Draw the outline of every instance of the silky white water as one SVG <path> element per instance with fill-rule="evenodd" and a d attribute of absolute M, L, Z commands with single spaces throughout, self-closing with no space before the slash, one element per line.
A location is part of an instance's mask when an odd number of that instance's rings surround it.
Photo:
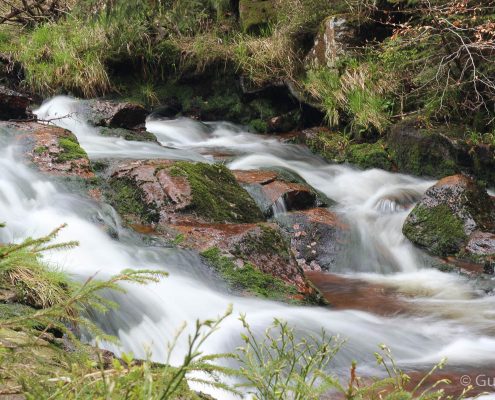
<path fill-rule="evenodd" d="M 381 343 L 388 344 L 403 367 L 428 368 L 446 355 L 450 365 L 464 368 L 490 366 L 495 359 L 494 298 L 479 294 L 465 279 L 431 269 L 427 257 L 405 240 L 400 229 L 410 207 L 433 182 L 378 170 L 360 171 L 347 166 L 328 165 L 302 147 L 247 133 L 241 128 L 225 123 L 201 123 L 186 119 L 171 121 L 150 120 L 147 127 L 162 143 L 175 149 L 99 136 L 96 129 L 88 126 L 77 112 L 78 102 L 61 96 L 44 104 L 37 113 L 40 118 L 49 119 L 71 114 L 53 122 L 74 132 L 91 158 L 148 158 L 152 157 L 204 159 L 193 150 L 215 149 L 226 150 L 236 155 L 228 166 L 233 169 L 249 169 L 267 167 L 283 167 L 296 172 L 310 184 L 338 203 L 335 210 L 343 215 L 352 226 L 353 239 L 338 272 L 398 288 L 416 312 L 394 317 L 384 317 L 353 310 L 335 311 L 317 307 L 297 307 L 256 299 L 236 297 L 229 294 L 208 274 L 199 257 L 192 252 L 148 245 L 137 235 L 123 228 L 114 210 L 67 191 L 63 186 L 35 173 L 22 163 L 10 135 L 2 134 L 0 161 L 0 220 L 8 225 L 0 231 L 0 242 L 19 241 L 26 237 L 44 235 L 63 222 L 68 224 L 58 241 L 79 240 L 80 247 L 66 252 L 53 252 L 48 259 L 80 280 L 95 275 L 103 279 L 126 268 L 150 268 L 167 270 L 171 275 L 160 283 L 147 286 L 128 286 L 126 296 L 116 295 L 120 308 L 99 321 L 103 328 L 119 337 L 122 346 L 109 348 L 115 351 L 131 351 L 138 357 L 144 357 L 148 348 L 156 361 L 164 360 L 167 341 L 173 338 L 177 328 L 185 321 L 192 327 L 195 320 L 213 317 L 224 312 L 233 303 L 235 314 L 245 313 L 255 332 L 261 334 L 275 317 L 284 319 L 297 328 L 299 334 L 318 333 L 323 328 L 348 340 L 333 364 L 334 371 L 344 373 L 353 359 L 359 362 L 361 372 L 376 373 L 373 354 Z M 233 315 L 204 347 L 206 352 L 229 352 L 239 344 L 240 323 Z M 179 363 L 186 344 L 181 341 L 172 360 Z M 225 393 L 213 393 L 218 399 L 229 398 Z M 116 232 L 117 240 L 110 237 L 109 230 Z"/>

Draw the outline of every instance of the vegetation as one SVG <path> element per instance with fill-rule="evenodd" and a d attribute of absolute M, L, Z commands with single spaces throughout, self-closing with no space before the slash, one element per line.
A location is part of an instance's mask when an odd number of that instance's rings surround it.
<path fill-rule="evenodd" d="M 291 85 L 292 90 L 324 112 L 328 124 L 360 137 L 384 133 L 392 123 L 406 115 L 416 114 L 433 123 L 449 123 L 467 125 L 475 141 L 490 141 L 494 131 L 493 106 L 495 99 L 494 26 L 495 4 L 490 0 L 480 3 L 469 0 L 363 1 L 277 0 L 273 2 L 195 0 L 186 2 L 174 0 L 152 1 L 51 1 L 42 7 L 37 7 L 38 0 L 3 2 L 4 21 L 0 20 L 0 49 L 8 61 L 17 61 L 24 71 L 23 86 L 45 95 L 67 90 L 87 97 L 110 93 L 131 93 L 147 103 L 156 105 L 164 100 L 165 87 L 193 77 L 196 83 L 203 74 L 211 77 L 236 74 L 244 76 L 247 87 L 260 88 L 274 83 L 285 82 Z M 337 57 L 333 66 L 324 65 L 317 68 L 307 63 L 306 56 L 313 39 L 321 32 L 321 23 L 333 15 L 343 19 L 353 36 L 350 43 L 342 43 L 349 50 Z M 266 131 L 267 117 L 259 115 L 252 118 L 252 126 L 261 132 Z M 246 105 L 234 95 L 223 110 L 241 110 Z M 216 100 L 199 98 L 198 107 L 217 109 Z M 190 103 L 189 112 L 195 109 L 193 95 L 186 95 Z M 370 34 L 364 40 L 360 35 L 364 30 Z M 132 79 L 126 79 L 126 71 L 132 71 Z"/>
<path fill-rule="evenodd" d="M 185 176 L 191 187 L 192 201 L 189 208 L 200 217 L 216 222 L 256 222 L 263 219 L 260 211 L 252 199 L 244 189 L 238 185 L 234 177 L 227 167 L 217 164 L 194 163 L 178 161 L 174 163 L 171 172 L 175 176 Z"/>
<path fill-rule="evenodd" d="M 79 144 L 76 138 L 69 136 L 61 137 L 57 140 L 62 151 L 61 151 L 56 159 L 60 162 L 64 162 L 76 160 L 83 158 L 87 159 L 88 158 L 87 154 L 83 148 Z"/>
<path fill-rule="evenodd" d="M 0 312 L 0 394 L 22 394 L 28 399 L 122 399 L 181 399 L 200 400 L 206 397 L 190 390 L 186 381 L 199 383 L 236 394 L 242 392 L 251 394 L 255 399 L 318 399 L 323 393 L 338 392 L 347 400 L 367 399 L 385 395 L 387 399 L 447 399 L 440 385 L 449 383 L 444 379 L 425 389 L 424 383 L 436 369 L 444 366 L 443 360 L 413 389 L 409 383 L 410 378 L 395 365 L 389 349 L 383 345 L 375 357 L 388 373 L 390 377 L 367 383 L 358 378 L 356 365 L 352 365 L 350 381 L 345 384 L 329 373 L 330 363 L 343 343 L 323 332 L 320 336 L 299 338 L 287 323 L 278 320 L 261 336 L 255 335 L 244 316 L 240 318 L 245 330 L 242 339 L 245 344 L 229 354 L 203 354 L 201 348 L 232 312 L 231 308 L 223 315 L 211 320 L 198 321 L 188 339 L 188 349 L 181 364 L 176 367 L 169 366 L 170 358 L 186 326 L 181 327 L 168 346 L 168 358 L 164 364 L 135 360 L 132 354 L 124 354 L 119 358 L 78 342 L 76 332 L 82 327 L 106 340 L 113 340 L 88 319 L 85 312 L 91 309 L 103 312 L 116 305 L 102 297 L 99 293 L 106 290 L 122 290 L 118 283 L 125 282 L 143 284 L 156 281 L 165 274 L 154 271 L 125 271 L 107 281 L 99 282 L 91 278 L 82 284 L 73 282 L 61 272 L 56 272 L 42 261 L 42 253 L 77 246 L 76 242 L 52 243 L 62 226 L 43 238 L 26 240 L 22 243 L 2 246 L 0 254 L 0 280 L 2 287 L 15 290 L 21 303 L 1 304 Z M 68 337 L 74 350 L 66 351 L 66 341 L 56 338 L 63 332 Z M 234 369 L 218 365 L 228 360 L 240 366 Z M 220 258 L 214 249 L 207 252 L 223 264 L 228 262 Z M 468 388 L 458 398 L 464 398 Z"/>
<path fill-rule="evenodd" d="M 420 205 L 416 206 L 412 213 L 410 218 L 411 222 L 405 224 L 403 230 L 405 235 L 415 243 L 430 250 L 433 254 L 444 256 L 457 253 L 467 238 L 462 220 L 452 213 L 447 205 L 443 204 L 430 208 Z"/>
<path fill-rule="evenodd" d="M 292 298 L 298 293 L 293 287 L 287 284 L 279 278 L 274 277 L 261 271 L 249 262 L 245 262 L 243 266 L 239 267 L 231 258 L 224 256 L 218 248 L 211 248 L 201 254 L 208 262 L 220 275 L 233 290 L 248 292 L 257 296 L 278 300 L 287 300 Z"/>

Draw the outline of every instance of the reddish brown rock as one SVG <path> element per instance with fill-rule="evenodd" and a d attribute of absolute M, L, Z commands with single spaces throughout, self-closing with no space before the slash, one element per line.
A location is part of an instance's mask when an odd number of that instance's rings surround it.
<path fill-rule="evenodd" d="M 318 193 L 299 177 L 293 176 L 289 173 L 285 176 L 278 172 L 266 170 L 247 170 L 243 171 L 233 171 L 234 175 L 239 183 L 248 191 L 264 214 L 265 216 L 270 217 L 275 213 L 293 210 L 300 210 L 325 205 L 329 202 L 324 196 Z"/>
<path fill-rule="evenodd" d="M 315 271 L 325 270 L 328 271 L 335 269 L 342 257 L 343 249 L 348 243 L 350 230 L 348 225 L 335 213 L 325 208 L 315 208 L 309 210 L 292 212 L 278 216 L 277 221 L 290 236 L 292 250 L 299 264 L 304 270 Z"/>
<path fill-rule="evenodd" d="M 85 151 L 81 148 L 75 135 L 69 131 L 52 125 L 46 125 L 35 122 L 9 122 L 1 125 L 1 128 L 15 130 L 19 132 L 18 138 L 22 143 L 26 149 L 26 154 L 31 161 L 40 171 L 54 176 L 69 177 L 77 177 L 85 179 L 90 179 L 95 177 L 94 173 L 87 155 Z"/>
<path fill-rule="evenodd" d="M 110 187 L 108 198 L 118 211 L 132 223 L 165 225 L 170 224 L 180 224 L 212 222 L 221 223 L 245 223 L 261 221 L 263 218 L 258 208 L 246 191 L 239 186 L 231 172 L 223 165 L 164 160 L 147 160 L 121 163 L 115 166 L 109 181 Z"/>
<path fill-rule="evenodd" d="M 241 184 L 256 184 L 265 185 L 274 181 L 277 179 L 278 175 L 276 172 L 267 170 L 234 170 L 232 171 L 237 181 Z"/>
<path fill-rule="evenodd" d="M 490 232 L 475 231 L 470 237 L 465 249 L 468 253 L 476 255 L 491 255 L 495 260 L 495 234 Z"/>
<path fill-rule="evenodd" d="M 298 265 L 292 255 L 288 244 L 276 224 L 264 223 L 262 224 L 210 224 L 176 225 L 169 227 L 169 234 L 171 238 L 178 234 L 182 237 L 181 246 L 194 249 L 200 252 L 213 248 L 217 248 L 230 257 L 239 265 L 249 262 L 261 271 L 280 279 L 297 289 L 299 293 L 305 296 L 313 296 L 316 292 L 306 279 L 302 270 Z"/>

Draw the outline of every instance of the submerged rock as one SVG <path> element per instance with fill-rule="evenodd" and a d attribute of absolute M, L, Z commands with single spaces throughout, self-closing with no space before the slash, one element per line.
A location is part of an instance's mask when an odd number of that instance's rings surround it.
<path fill-rule="evenodd" d="M 0 120 L 17 119 L 24 119 L 28 117 L 27 109 L 31 102 L 31 99 L 25 95 L 9 89 L 4 86 L 0 86 Z"/>
<path fill-rule="evenodd" d="M 307 210 L 290 212 L 277 217 L 277 221 L 288 234 L 291 240 L 291 247 L 298 263 L 305 271 L 332 271 L 339 261 L 343 251 L 349 239 L 350 231 L 349 226 L 343 221 L 339 215 L 325 208 L 315 208 Z"/>
<path fill-rule="evenodd" d="M 239 186 L 231 172 L 224 165 L 164 160 L 146 160 L 121 163 L 114 167 L 109 180 L 108 198 L 121 214 L 131 222 L 162 225 L 189 222 L 250 223 L 263 220 L 263 216 L 254 202 L 245 190 Z"/>
<path fill-rule="evenodd" d="M 126 102 L 119 102 L 95 100 L 91 100 L 86 103 L 86 111 L 88 122 L 89 122 L 96 126 L 131 129 L 138 127 L 144 124 L 149 113 L 145 108 L 138 104 Z"/>
<path fill-rule="evenodd" d="M 495 259 L 495 205 L 493 200 L 486 191 L 473 180 L 463 175 L 454 175 L 442 179 L 426 191 L 425 195 L 408 216 L 403 227 L 404 235 L 417 245 L 423 248 L 433 255 L 466 257 L 481 262 L 488 262 Z"/>

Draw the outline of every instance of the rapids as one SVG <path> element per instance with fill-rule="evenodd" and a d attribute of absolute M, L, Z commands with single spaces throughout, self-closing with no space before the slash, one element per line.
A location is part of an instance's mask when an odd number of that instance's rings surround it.
<path fill-rule="evenodd" d="M 379 344 L 384 343 L 391 347 L 402 368 L 428 369 L 446 355 L 450 366 L 460 369 L 493 367 L 495 356 L 495 298 L 481 294 L 464 278 L 432 269 L 429 258 L 410 244 L 402 235 L 401 228 L 409 208 L 433 182 L 374 169 L 363 171 L 344 165 L 329 165 L 302 146 L 283 143 L 272 137 L 258 136 L 230 123 L 202 123 L 183 118 L 175 120 L 148 119 L 147 129 L 154 134 L 162 145 L 127 141 L 122 139 L 99 136 L 98 129 L 88 126 L 82 117 L 81 102 L 65 97 L 57 97 L 42 105 L 36 114 L 74 132 L 91 158 L 165 158 L 210 161 L 210 154 L 220 150 L 231 154 L 228 166 L 232 169 L 282 167 L 295 172 L 338 204 L 334 209 L 345 216 L 352 226 L 352 243 L 345 252 L 339 273 L 397 289 L 402 299 L 411 305 L 411 311 L 406 314 L 383 316 L 352 310 L 333 311 L 327 308 L 291 306 L 258 299 L 233 296 L 206 273 L 200 257 L 192 252 L 145 243 L 139 236 L 122 227 L 119 217 L 110 206 L 96 204 L 72 192 L 60 183 L 38 174 L 22 163 L 10 135 L 1 135 L 0 166 L 0 220 L 8 225 L 0 231 L 0 241 L 19 241 L 27 237 L 44 235 L 63 222 L 68 224 L 58 241 L 78 240 L 81 246 L 66 252 L 52 252 L 48 260 L 80 280 L 95 275 L 103 279 L 126 268 L 161 268 L 171 274 L 161 282 L 144 287 L 131 285 L 126 287 L 128 294 L 114 297 L 121 307 L 98 321 L 103 328 L 119 337 L 121 346 L 106 345 L 112 351 L 131 351 L 138 357 L 144 357 L 149 350 L 156 361 L 165 360 L 166 344 L 185 320 L 192 329 L 195 320 L 213 317 L 224 312 L 231 303 L 234 307 L 234 314 L 245 313 L 254 330 L 261 335 L 275 317 L 284 319 L 297 328 L 298 334 L 317 333 L 322 329 L 348 340 L 331 366 L 337 374 L 346 374 L 352 360 L 358 361 L 361 373 L 378 374 L 373 355 Z M 232 315 L 204 347 L 206 353 L 230 351 L 240 343 L 241 323 Z M 186 343 L 180 340 L 172 363 L 180 362 Z M 229 398 L 225 393 L 215 392 L 218 399 Z M 117 240 L 108 234 L 109 229 L 116 233 Z"/>

